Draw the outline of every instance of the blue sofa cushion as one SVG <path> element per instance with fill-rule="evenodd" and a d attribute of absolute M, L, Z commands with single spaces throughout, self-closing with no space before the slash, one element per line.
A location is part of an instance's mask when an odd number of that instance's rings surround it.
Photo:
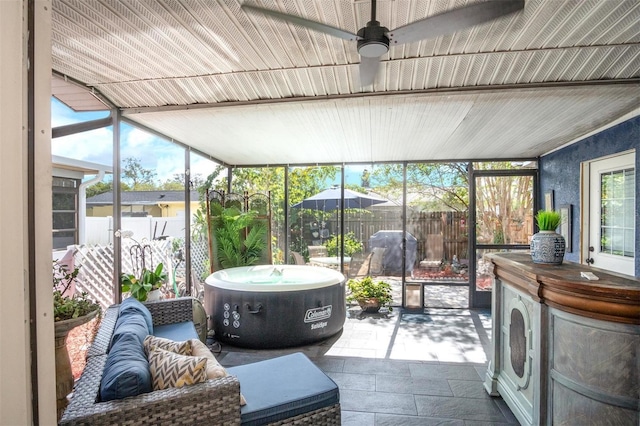
<path fill-rule="evenodd" d="M 117 341 L 123 336 L 134 336 L 139 342 L 140 347 L 142 347 L 144 340 L 149 334 L 147 323 L 143 315 L 136 310 L 130 310 L 126 310 L 120 313 L 116 322 L 111 340 L 109 354 Z"/>
<path fill-rule="evenodd" d="M 133 396 L 152 391 L 152 384 L 148 361 L 142 345 L 138 338 L 135 334 L 123 333 L 113 343 L 113 345 L 107 357 L 100 385 L 100 397 L 101 401 L 108 401 Z"/>
<path fill-rule="evenodd" d="M 243 425 L 255 425 L 273 422 L 333 405 L 339 402 L 339 390 L 337 385 L 302 353 L 296 353 L 264 361 L 228 368 L 228 373 L 238 378 L 240 383 L 241 391 L 248 403 L 241 408 L 241 420 Z"/>
<path fill-rule="evenodd" d="M 128 311 L 132 311 L 140 313 L 143 316 L 148 327 L 148 334 L 153 334 L 154 330 L 152 316 L 148 308 L 142 303 L 133 297 L 129 297 L 120 304 L 119 315 Z"/>
<path fill-rule="evenodd" d="M 164 325 L 158 325 L 154 327 L 154 336 L 163 338 L 178 342 L 193 339 L 199 339 L 197 331 L 193 322 L 188 320 L 187 322 L 183 322 Z"/>

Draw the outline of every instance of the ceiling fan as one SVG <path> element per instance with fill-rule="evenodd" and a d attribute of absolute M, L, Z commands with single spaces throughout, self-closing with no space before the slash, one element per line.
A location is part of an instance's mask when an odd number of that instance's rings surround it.
<path fill-rule="evenodd" d="M 359 68 L 361 85 L 366 86 L 373 84 L 379 67 L 380 57 L 388 52 L 389 47 L 418 41 L 452 33 L 459 30 L 495 19 L 518 11 L 524 8 L 524 0 L 489 0 L 458 8 L 423 19 L 392 30 L 380 25 L 376 18 L 376 0 L 371 0 L 371 20 L 355 34 L 345 30 L 297 16 L 283 13 L 243 3 L 242 8 L 295 24 L 336 37 L 352 41 L 356 39 L 358 52 L 362 56 Z"/>

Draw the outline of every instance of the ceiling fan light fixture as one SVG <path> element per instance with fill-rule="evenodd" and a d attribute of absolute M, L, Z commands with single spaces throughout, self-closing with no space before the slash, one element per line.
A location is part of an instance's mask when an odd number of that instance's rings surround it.
<path fill-rule="evenodd" d="M 361 56 L 373 58 L 377 58 L 387 53 L 389 49 L 389 39 L 386 34 L 389 30 L 385 27 L 381 27 L 377 21 L 370 21 L 366 27 L 360 29 L 357 34 L 359 38 L 357 45 L 358 52 Z"/>
<path fill-rule="evenodd" d="M 363 41 L 362 43 L 358 41 L 358 51 L 360 55 L 365 57 L 376 58 L 381 56 L 387 53 L 389 49 L 388 46 L 388 41 L 387 43 L 375 41 Z"/>

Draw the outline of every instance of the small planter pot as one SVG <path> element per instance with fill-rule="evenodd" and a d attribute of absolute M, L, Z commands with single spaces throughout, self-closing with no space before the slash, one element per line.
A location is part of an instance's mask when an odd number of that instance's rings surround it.
<path fill-rule="evenodd" d="M 160 289 L 156 289 L 149 292 L 148 291 L 147 297 L 147 301 L 157 301 L 162 299 L 162 292 Z"/>
<path fill-rule="evenodd" d="M 380 309 L 382 305 L 381 304 L 378 299 L 374 298 L 370 299 L 364 299 L 358 300 L 358 303 L 362 310 L 362 312 L 371 313 L 377 313 Z"/>
<path fill-rule="evenodd" d="M 533 235 L 530 246 L 531 257 L 534 263 L 543 264 L 558 265 L 562 264 L 565 252 L 565 247 L 566 243 L 564 237 L 554 231 L 540 231 Z"/>

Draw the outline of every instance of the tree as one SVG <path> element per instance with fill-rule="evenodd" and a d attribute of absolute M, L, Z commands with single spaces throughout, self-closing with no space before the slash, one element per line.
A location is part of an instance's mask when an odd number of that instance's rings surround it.
<path fill-rule="evenodd" d="M 86 188 L 86 197 L 89 198 L 107 192 L 112 191 L 113 187 L 113 182 L 104 182 L 100 181 Z"/>
<path fill-rule="evenodd" d="M 124 159 L 124 165 L 122 171 L 122 176 L 123 180 L 128 180 L 131 190 L 137 191 L 142 190 L 152 190 L 157 189 L 154 180 L 157 174 L 152 170 L 143 168 L 139 159 L 130 157 Z"/>
<path fill-rule="evenodd" d="M 185 173 L 177 173 L 160 185 L 158 189 L 163 190 L 180 190 L 184 189 L 185 177 Z M 200 173 L 192 176 L 189 182 L 192 189 L 198 188 L 203 185 L 205 181 Z"/>
<path fill-rule="evenodd" d="M 465 163 L 412 163 L 407 166 L 407 193 L 416 195 L 414 203 L 427 210 L 437 211 L 442 210 L 467 211 L 469 202 L 468 197 L 468 177 Z M 390 199 L 401 199 L 403 187 L 403 173 L 401 164 L 385 164 L 376 167 L 374 174 L 376 181 L 386 183 L 376 187 L 376 191 Z"/>
<path fill-rule="evenodd" d="M 369 188 L 370 186 L 370 172 L 366 169 L 364 169 L 361 178 L 361 186 L 364 188 Z"/>
<path fill-rule="evenodd" d="M 478 213 L 477 221 L 479 225 L 476 231 L 478 241 L 495 244 L 503 244 L 526 243 L 526 241 L 514 241 L 511 229 L 512 224 L 517 225 L 523 225 L 526 221 L 527 216 L 531 216 L 533 209 L 533 178 L 529 176 L 488 176 L 482 178 L 481 184 L 476 186 L 476 209 Z M 509 163 L 505 163 L 503 168 L 509 168 Z"/>
<path fill-rule="evenodd" d="M 106 182 L 101 181 L 94 184 L 86 188 L 86 197 L 89 198 L 103 193 L 113 191 L 113 181 L 104 181 Z M 123 182 L 120 183 L 121 191 L 130 191 L 132 190 L 130 186 Z"/>

